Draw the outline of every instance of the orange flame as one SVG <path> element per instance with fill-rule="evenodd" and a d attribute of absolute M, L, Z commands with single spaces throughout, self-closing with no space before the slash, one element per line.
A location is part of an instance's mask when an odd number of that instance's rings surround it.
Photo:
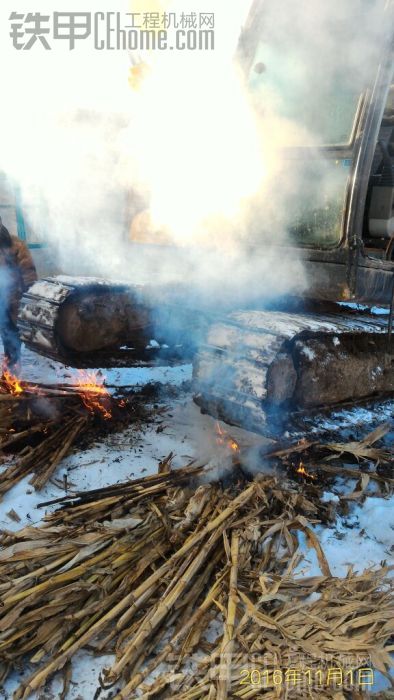
<path fill-rule="evenodd" d="M 296 471 L 296 473 L 306 478 L 316 479 L 316 476 L 311 474 L 306 470 L 304 465 L 301 461 Z"/>
<path fill-rule="evenodd" d="M 104 379 L 98 376 L 97 372 L 93 371 L 89 372 L 80 371 L 77 381 L 77 385 L 79 389 L 79 394 L 85 407 L 92 413 L 99 413 L 106 420 L 112 419 L 112 414 L 104 404 L 110 399 L 110 395 L 108 391 L 103 385 Z"/>
<path fill-rule="evenodd" d="M 237 442 L 230 436 L 226 432 L 222 430 L 219 423 L 216 424 L 217 440 L 218 445 L 224 445 L 228 447 L 234 452 L 239 452 L 239 446 Z"/>
<path fill-rule="evenodd" d="M 24 389 L 21 385 L 20 380 L 7 369 L 4 369 L 1 381 L 2 381 L 2 387 L 5 391 L 5 392 L 16 396 L 23 393 Z"/>

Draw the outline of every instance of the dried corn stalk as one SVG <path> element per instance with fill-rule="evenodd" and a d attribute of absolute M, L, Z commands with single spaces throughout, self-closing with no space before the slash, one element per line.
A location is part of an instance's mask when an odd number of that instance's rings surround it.
<path fill-rule="evenodd" d="M 256 655 L 264 660 L 269 680 L 279 663 L 282 669 L 291 664 L 291 655 L 301 655 L 313 669 L 328 655 L 339 665 L 344 654 L 371 660 L 374 667 L 386 672 L 390 664 L 388 640 L 393 631 L 393 603 L 389 573 L 385 568 L 339 579 L 332 576 L 309 519 L 305 517 L 302 497 L 272 477 L 261 477 L 253 482 L 224 489 L 215 483 L 189 492 L 185 481 L 197 468 L 190 467 L 186 472 L 169 472 L 112 489 L 111 493 L 94 493 L 48 517 L 44 526 L 3 534 L 0 556 L 0 655 L 3 676 L 21 664 L 30 664 L 31 676 L 18 688 L 13 700 L 27 699 L 30 693 L 42 687 L 55 673 L 67 667 L 75 652 L 87 646 L 116 654 L 111 668 L 104 669 L 100 681 L 103 687 L 122 686 L 115 699 L 126 700 L 139 696 L 183 699 L 278 697 L 271 680 L 265 689 L 241 684 L 243 669 L 256 665 Z M 321 563 L 322 575 L 316 578 L 295 578 L 301 556 L 298 550 L 297 531 L 302 529 Z M 152 683 L 151 675 L 163 663 L 169 669 Z M 292 687 L 290 697 L 306 697 L 305 687 Z M 324 687 L 325 698 L 338 698 L 338 688 Z M 222 624 L 213 640 L 208 633 L 213 620 Z"/>

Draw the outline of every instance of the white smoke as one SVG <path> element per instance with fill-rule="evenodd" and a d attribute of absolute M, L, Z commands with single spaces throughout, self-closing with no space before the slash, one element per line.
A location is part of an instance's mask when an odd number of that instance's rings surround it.
<path fill-rule="evenodd" d="M 200 287 L 225 291 L 232 288 L 241 299 L 290 293 L 302 289 L 307 284 L 296 253 L 283 254 L 289 240 L 287 230 L 296 215 L 302 219 L 304 210 L 327 207 L 343 190 L 348 172 L 322 162 L 304 167 L 280 158 L 281 149 L 298 144 L 315 146 L 339 134 L 329 132 L 333 124 L 347 123 L 345 112 L 332 121 L 332 110 L 345 110 L 337 93 L 352 88 L 357 98 L 373 67 L 382 24 L 380 1 L 354 0 L 330 3 L 267 2 L 264 13 L 263 38 L 255 50 L 246 87 L 233 57 L 240 29 L 245 20 L 248 3 L 213 0 L 209 8 L 199 2 L 172 4 L 174 11 L 211 11 L 215 13 L 215 51 L 151 53 L 147 58 L 152 67 L 139 93 L 128 87 L 129 55 L 121 51 L 96 51 L 89 40 L 79 41 L 74 51 L 58 40 L 48 52 L 38 45 L 25 52 L 15 50 L 8 35 L 14 3 L 2 2 L 0 58 L 7 70 L 3 74 L 0 140 L 1 168 L 22 187 L 27 216 L 40 237 L 45 237 L 65 272 L 75 274 L 82 271 L 113 278 L 157 278 L 162 281 L 185 280 Z M 149 206 L 153 236 L 158 229 L 168 234 L 182 252 L 161 250 L 153 257 L 128 242 L 132 214 Z M 40 0 L 34 10 L 46 13 L 71 9 L 61 0 L 54 6 L 49 0 Z M 107 11 L 106 3 L 86 0 L 80 11 Z M 112 3 L 111 11 L 130 12 L 127 2 Z"/>

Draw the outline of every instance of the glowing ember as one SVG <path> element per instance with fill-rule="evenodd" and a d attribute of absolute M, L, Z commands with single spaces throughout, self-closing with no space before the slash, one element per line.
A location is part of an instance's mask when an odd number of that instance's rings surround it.
<path fill-rule="evenodd" d="M 17 395 L 22 394 L 24 390 L 21 385 L 20 380 L 6 369 L 3 372 L 2 378 L 1 380 L 2 388 L 5 392 L 13 395 Z"/>
<path fill-rule="evenodd" d="M 308 472 L 305 468 L 305 467 L 302 461 L 300 463 L 297 469 L 296 468 L 296 473 L 306 478 L 316 479 L 316 477 Z"/>
<path fill-rule="evenodd" d="M 91 413 L 96 413 L 101 414 L 104 419 L 108 420 L 112 418 L 112 414 L 105 404 L 109 402 L 111 397 L 108 391 L 103 384 L 104 378 L 99 377 L 95 371 L 89 372 L 80 371 L 77 381 L 78 391 L 84 405 Z"/>
<path fill-rule="evenodd" d="M 239 452 L 239 446 L 237 442 L 224 431 L 223 431 L 220 426 L 218 422 L 216 425 L 217 440 L 217 444 L 226 446 L 234 452 Z"/>
<path fill-rule="evenodd" d="M 232 438 L 229 442 L 230 446 L 233 451 L 238 451 L 239 449 L 238 443 L 234 440 Z"/>

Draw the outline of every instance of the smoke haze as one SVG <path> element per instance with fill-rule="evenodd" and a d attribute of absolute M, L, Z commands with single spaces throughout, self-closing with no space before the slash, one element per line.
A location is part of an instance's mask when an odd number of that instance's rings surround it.
<path fill-rule="evenodd" d="M 183 1 L 169 5 L 174 12 L 208 10 L 215 13 L 215 51 L 155 52 L 142 56 L 150 69 L 138 92 L 127 84 L 131 57 L 124 51 L 95 51 L 88 40 L 78 42 L 74 52 L 59 40 L 49 52 L 36 45 L 27 52 L 15 50 L 8 35 L 13 2 L 2 3 L 1 13 L 3 32 L 0 58 L 7 69 L 3 80 L 0 140 L 1 168 L 21 187 L 26 216 L 39 237 L 44 237 L 63 271 L 69 274 L 85 273 L 134 281 L 157 279 L 162 282 L 178 280 L 225 295 L 231 289 L 240 300 L 299 292 L 307 285 L 302 265 L 293 251 L 285 255 L 290 229 L 295 226 L 297 235 L 305 231 L 305 211 L 323 212 L 320 234 L 324 243 L 325 229 L 339 230 L 344 187 L 349 171 L 340 163 L 283 161 L 281 149 L 298 145 L 316 146 L 348 139 L 360 91 L 370 79 L 383 28 L 380 11 L 384 3 L 359 0 L 329 3 L 317 0 L 311 6 L 290 0 L 285 3 L 267 2 L 259 29 L 261 41 L 247 44 L 246 81 L 233 58 L 240 30 L 246 21 L 248 3 L 213 0 L 208 8 Z M 152 235 L 171 239 L 179 252 L 131 246 L 128 240 L 132 218 L 139 213 L 141 225 L 148 220 Z M 107 11 L 106 3 L 86 1 L 79 11 Z M 51 14 L 54 4 L 41 0 L 34 10 Z M 131 7 L 125 2 L 112 3 L 110 11 L 129 12 Z M 353 112 L 347 112 L 349 90 L 354 96 Z M 68 4 L 58 0 L 56 11 L 70 11 Z"/>

